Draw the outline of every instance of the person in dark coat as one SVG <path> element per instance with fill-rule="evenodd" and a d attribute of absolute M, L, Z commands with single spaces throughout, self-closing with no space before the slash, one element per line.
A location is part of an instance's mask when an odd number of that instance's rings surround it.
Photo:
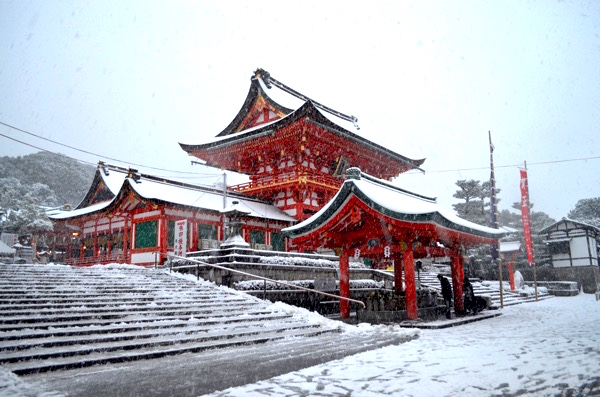
<path fill-rule="evenodd" d="M 438 279 L 440 280 L 442 292 L 442 296 L 444 300 L 445 304 L 445 310 L 446 318 L 449 319 L 451 318 L 451 310 L 452 292 L 452 288 L 450 282 L 445 277 L 438 273 Z"/>
<path fill-rule="evenodd" d="M 467 277 L 465 276 L 463 281 L 464 299 L 464 309 L 467 314 L 470 310 L 474 315 L 477 311 L 477 306 L 475 301 L 475 297 L 472 285 Z"/>

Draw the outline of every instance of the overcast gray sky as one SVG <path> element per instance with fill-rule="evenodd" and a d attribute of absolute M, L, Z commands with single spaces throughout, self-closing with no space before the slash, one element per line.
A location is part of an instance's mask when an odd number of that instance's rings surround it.
<path fill-rule="evenodd" d="M 128 162 L 172 170 L 202 173 L 198 178 L 136 166 L 147 173 L 190 178 L 191 182 L 215 183 L 219 171 L 190 165 L 190 159 L 177 142 L 196 143 L 212 138 L 233 119 L 245 99 L 253 70 L 261 66 L 275 78 L 310 97 L 337 110 L 358 117 L 361 135 L 410 158 L 425 158 L 425 175 L 413 172 L 395 178 L 396 185 L 438 198 L 439 203 L 451 210 L 457 179 L 489 179 L 488 131 L 492 132 L 501 210 L 520 200 L 518 164 L 528 163 L 530 195 L 535 208 L 558 219 L 567 215 L 579 199 L 600 196 L 600 1 L 550 1 L 313 2 L 57 1 L 0 1 L 0 121 L 44 137 L 101 155 L 91 155 L 69 149 L 0 125 L 0 134 L 96 164 L 99 159 L 126 166 Z M 37 150 L 0 136 L 0 155 L 24 155 Z"/>

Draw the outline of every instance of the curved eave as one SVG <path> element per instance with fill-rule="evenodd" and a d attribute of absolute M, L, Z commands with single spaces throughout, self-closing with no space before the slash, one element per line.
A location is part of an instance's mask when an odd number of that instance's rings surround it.
<path fill-rule="evenodd" d="M 316 118 L 312 122 L 318 126 L 343 137 L 352 140 L 377 151 L 393 159 L 412 166 L 414 168 L 418 168 L 424 163 L 425 159 L 410 159 L 369 140 L 342 127 L 331 121 L 326 117 L 311 103 L 312 107 L 312 114 Z"/>
<path fill-rule="evenodd" d="M 223 131 L 216 135 L 218 137 L 229 135 L 237 132 L 240 125 L 247 115 L 248 109 L 251 109 L 254 104 L 261 95 L 267 103 L 269 105 L 286 115 L 294 111 L 279 104 L 269 97 L 262 88 L 257 78 L 252 78 L 250 88 L 247 96 L 242 106 L 233 120 Z"/>
<path fill-rule="evenodd" d="M 369 207 L 384 216 L 400 222 L 428 224 L 482 239 L 496 240 L 503 236 L 505 232 L 499 231 L 497 233 L 487 232 L 453 222 L 437 211 L 423 213 L 411 214 L 400 212 L 384 207 L 373 200 L 366 194 L 351 180 L 347 180 L 338 193 L 324 208 L 312 217 L 300 224 L 283 229 L 283 233 L 288 237 L 292 239 L 310 235 L 323 226 L 339 212 L 346 201 L 350 199 L 353 194 L 355 196 Z"/>
<path fill-rule="evenodd" d="M 273 133 L 278 129 L 283 128 L 303 118 L 307 118 L 308 122 L 316 125 L 342 137 L 356 142 L 380 153 L 411 168 L 418 168 L 426 159 L 411 159 L 401 155 L 349 131 L 337 125 L 324 116 L 314 105 L 311 101 L 307 101 L 298 109 L 282 119 L 244 133 L 237 134 L 228 139 L 227 138 L 203 144 L 192 145 L 179 143 L 180 147 L 188 153 L 192 153 L 196 151 L 208 151 L 238 144 L 268 133 Z"/>

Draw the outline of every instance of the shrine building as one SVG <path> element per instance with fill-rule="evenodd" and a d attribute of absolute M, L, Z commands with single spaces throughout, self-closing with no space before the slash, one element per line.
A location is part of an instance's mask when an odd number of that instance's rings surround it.
<path fill-rule="evenodd" d="M 496 243 L 502 232 L 473 224 L 440 209 L 434 199 L 403 190 L 386 182 L 404 172 L 419 168 L 425 159 L 411 159 L 368 140 L 352 130 L 358 130 L 357 119 L 327 107 L 303 95 L 280 82 L 260 68 L 251 77 L 249 92 L 241 108 L 227 127 L 213 138 L 197 143 L 180 143 L 181 148 L 204 164 L 247 175 L 248 182 L 222 189 L 179 182 L 141 173 L 135 170 L 99 163 L 90 191 L 74 210 L 61 212 L 50 216 L 56 228 L 66 231 L 70 237 L 65 247 L 67 263 L 80 265 L 119 262 L 147 265 L 163 262 L 174 250 L 175 223 L 186 221 L 186 252 L 219 247 L 226 238 L 225 228 L 227 220 L 222 210 L 237 201 L 236 206 L 244 210 L 242 237 L 253 249 L 289 251 L 311 251 L 323 248 L 337 250 L 340 256 L 341 293 L 348 295 L 348 258 L 352 255 L 379 261 L 391 260 L 404 265 L 394 267 L 397 281 L 405 271 L 407 306 L 410 316 L 415 316 L 414 260 L 421 257 L 448 256 L 452 258 L 452 270 L 455 292 L 462 294 L 462 254 L 468 245 Z M 267 93 L 274 86 L 301 103 L 296 108 L 284 107 Z M 342 303 L 342 313 L 348 310 Z"/>
<path fill-rule="evenodd" d="M 407 317 L 411 319 L 418 318 L 417 301 L 417 289 L 415 279 L 415 260 L 421 258 L 450 257 L 454 297 L 462 297 L 464 273 L 464 251 L 471 246 L 483 244 L 497 244 L 498 239 L 504 235 L 503 231 L 479 225 L 462 219 L 440 207 L 434 199 L 410 192 L 362 172 L 357 168 L 349 168 L 347 172 L 347 178 L 335 197 L 313 217 L 282 231 L 297 244 L 311 249 L 329 248 L 338 250 L 340 261 L 339 279 L 340 283 L 340 296 L 350 299 L 349 278 L 349 257 L 370 258 L 375 261 L 394 261 L 394 289 L 400 293 L 403 287 L 402 272 L 404 276 Z M 348 301 L 340 300 L 340 310 L 342 318 L 347 318 L 351 312 Z M 461 314 L 464 310 L 462 299 L 454 299 L 455 312 Z"/>
<path fill-rule="evenodd" d="M 350 166 L 358 167 L 375 177 L 389 180 L 410 169 L 418 169 L 425 159 L 410 159 L 366 139 L 350 130 L 358 128 L 357 119 L 334 110 L 310 99 L 276 80 L 266 71 L 257 69 L 251 79 L 250 90 L 240 110 L 231 123 L 213 139 L 199 144 L 180 144 L 184 151 L 211 166 L 248 175 L 250 182 L 229 187 L 230 190 L 265 199 L 298 220 L 306 219 L 323 207 L 338 191 L 343 182 L 345 170 Z M 273 85 L 302 101 L 302 105 L 294 110 L 282 106 L 269 97 L 267 92 Z"/>
<path fill-rule="evenodd" d="M 68 236 L 67 242 L 61 249 L 66 252 L 66 264 L 87 265 L 113 263 L 130 263 L 138 265 L 150 265 L 163 262 L 169 254 L 174 252 L 175 238 L 175 222 L 185 220 L 187 224 L 186 251 L 194 251 L 217 248 L 225 238 L 226 219 L 221 210 L 236 201 L 247 212 L 242 230 L 242 237 L 252 243 L 252 248 L 286 251 L 285 242 L 280 229 L 295 223 L 295 219 L 269 203 L 262 200 L 233 192 L 224 193 L 221 189 L 178 182 L 140 173 L 135 170 L 105 164 L 100 162 L 91 186 L 83 201 L 74 210 L 59 212 L 50 216 L 54 226 Z"/>

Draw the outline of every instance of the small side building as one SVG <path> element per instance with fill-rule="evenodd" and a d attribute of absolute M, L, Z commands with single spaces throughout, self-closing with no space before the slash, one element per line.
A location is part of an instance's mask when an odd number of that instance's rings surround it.
<path fill-rule="evenodd" d="M 599 255 L 599 249 L 600 229 L 594 226 L 577 221 L 564 218 L 563 219 L 539 231 L 538 234 L 545 236 L 544 243 L 548 245 L 551 258 L 553 276 L 556 280 L 577 281 L 580 288 L 587 293 L 593 293 L 600 290 L 600 271 L 598 259 Z"/>

